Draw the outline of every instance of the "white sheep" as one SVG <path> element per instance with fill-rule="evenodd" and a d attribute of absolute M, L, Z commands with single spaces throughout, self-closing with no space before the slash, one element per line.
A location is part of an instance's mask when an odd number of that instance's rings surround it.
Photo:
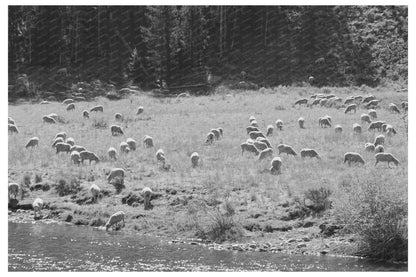
<path fill-rule="evenodd" d="M 283 127 L 283 121 L 279 119 L 277 119 L 275 123 L 276 124 L 276 128 L 281 131 Z"/>
<path fill-rule="evenodd" d="M 390 137 L 397 134 L 397 133 L 394 128 L 390 125 L 392 127 L 388 127 L 386 130 L 386 134 L 389 138 Z"/>
<path fill-rule="evenodd" d="M 80 152 L 81 163 L 83 164 L 84 160 L 88 160 L 89 162 L 90 165 L 91 163 L 91 161 L 95 161 L 97 164 L 99 161 L 99 157 L 94 153 L 93 152 L 84 150 Z"/>
<path fill-rule="evenodd" d="M 259 153 L 258 158 L 258 160 L 262 160 L 268 157 L 272 157 L 273 153 L 273 149 L 269 148 L 263 150 Z"/>
<path fill-rule="evenodd" d="M 259 149 L 259 152 L 265 149 L 269 148 L 267 144 L 263 142 L 258 141 L 254 141 L 253 144 L 257 149 L 258 151 Z"/>
<path fill-rule="evenodd" d="M 304 125 L 305 119 L 302 117 L 301 116 L 298 120 L 299 127 L 302 129 L 305 129 Z"/>
<path fill-rule="evenodd" d="M 220 132 L 216 129 L 211 129 L 210 132 L 214 134 L 216 140 L 219 140 L 220 136 Z"/>
<path fill-rule="evenodd" d="M 406 111 L 408 110 L 408 101 L 402 101 L 401 103 L 401 107 Z"/>
<path fill-rule="evenodd" d="M 346 114 L 351 111 L 355 111 L 353 112 L 356 113 L 357 105 L 355 104 L 351 104 L 347 106 L 344 112 Z"/>
<path fill-rule="evenodd" d="M 384 145 L 385 141 L 385 136 L 381 134 L 382 135 L 378 135 L 375 139 L 374 144 L 376 146 L 382 144 L 380 145 Z"/>
<path fill-rule="evenodd" d="M 259 152 L 256 147 L 255 147 L 253 143 L 249 143 L 245 142 L 240 145 L 242 152 L 242 156 L 244 152 L 245 151 L 250 152 L 255 154 L 256 155 L 260 154 L 259 153 Z"/>
<path fill-rule="evenodd" d="M 390 103 L 389 106 L 389 111 L 392 113 L 396 113 L 400 114 L 401 113 L 399 109 L 396 104 L 392 103 Z"/>
<path fill-rule="evenodd" d="M 157 163 L 161 162 L 164 165 L 166 161 L 165 154 L 163 150 L 162 149 L 158 149 L 155 155 L 156 157 Z"/>
<path fill-rule="evenodd" d="M 305 148 L 300 151 L 300 153 L 302 158 L 308 157 L 312 158 L 317 157 L 315 158 L 321 159 L 319 154 L 318 154 L 316 150 L 312 149 Z"/>
<path fill-rule="evenodd" d="M 353 126 L 353 130 L 354 134 L 361 134 L 362 132 L 362 128 L 360 124 L 356 123 L 354 123 Z"/>
<path fill-rule="evenodd" d="M 41 213 L 42 207 L 43 209 L 44 204 L 43 200 L 40 198 L 36 198 L 32 204 L 32 205 L 34 212 L 34 219 L 38 218 L 36 216 L 37 211 L 39 213 Z"/>
<path fill-rule="evenodd" d="M 375 145 L 373 143 L 369 143 L 369 142 L 365 144 L 365 151 L 370 152 L 374 152 L 375 150 Z"/>
<path fill-rule="evenodd" d="M 255 120 L 254 120 L 250 122 L 250 126 L 257 127 L 258 129 L 259 125 L 258 127 L 258 122 Z"/>
<path fill-rule="evenodd" d="M 73 103 L 69 104 L 68 104 L 66 108 L 67 111 L 75 110 L 75 104 Z"/>
<path fill-rule="evenodd" d="M 368 114 L 363 113 L 360 117 L 362 125 L 363 123 L 367 123 L 370 124 L 371 122 L 370 115 Z"/>
<path fill-rule="evenodd" d="M 293 106 L 299 105 L 299 107 L 302 103 L 303 104 L 307 105 L 308 104 L 308 100 L 307 98 L 304 98 L 297 100 L 294 104 Z"/>
<path fill-rule="evenodd" d="M 377 114 L 376 110 L 372 109 L 370 109 L 369 111 L 368 109 L 368 114 L 371 118 L 372 119 L 377 119 Z"/>
<path fill-rule="evenodd" d="M 130 150 L 135 151 L 136 149 L 136 142 L 135 140 L 131 138 L 127 138 L 126 142 L 127 144 L 130 149 Z"/>
<path fill-rule="evenodd" d="M 386 123 L 383 121 L 375 121 L 371 123 L 368 128 L 368 131 L 371 131 L 376 129 L 380 131 L 382 130 L 382 125 Z"/>
<path fill-rule="evenodd" d="M 153 191 L 148 187 L 144 187 L 141 192 L 144 198 L 144 210 L 148 210 L 152 207 L 150 202 L 153 194 Z"/>
<path fill-rule="evenodd" d="M 115 120 L 118 121 L 123 121 L 124 119 L 123 115 L 120 113 L 115 113 L 114 117 L 115 115 Z"/>
<path fill-rule="evenodd" d="M 223 137 L 223 128 L 222 127 L 218 127 L 217 129 L 220 133 L 220 136 Z"/>
<path fill-rule="evenodd" d="M 52 118 L 56 121 L 58 121 L 59 116 L 55 113 L 50 113 L 52 114 L 46 115 Z"/>
<path fill-rule="evenodd" d="M 91 193 L 93 202 L 96 202 L 98 198 L 100 195 L 101 191 L 100 187 L 95 184 L 92 184 L 89 189 L 90 193 Z"/>
<path fill-rule="evenodd" d="M 8 117 L 8 124 L 11 124 L 16 125 L 14 119 L 13 119 L 10 117 Z"/>
<path fill-rule="evenodd" d="M 370 102 L 371 101 L 375 99 L 377 99 L 372 95 L 368 95 L 370 96 L 364 97 L 363 102 L 364 103 Z"/>
<path fill-rule="evenodd" d="M 74 151 L 81 152 L 86 150 L 86 148 L 82 146 L 76 145 L 72 146 L 71 146 L 69 151 L 72 152 Z"/>
<path fill-rule="evenodd" d="M 43 101 L 41 101 L 40 104 L 42 105 L 46 104 L 50 104 L 50 102 L 45 100 Z"/>
<path fill-rule="evenodd" d="M 190 157 L 191 159 L 192 168 L 193 167 L 197 167 L 199 165 L 199 161 L 200 157 L 198 153 L 197 152 L 193 152 Z"/>
<path fill-rule="evenodd" d="M 141 106 L 139 106 L 137 111 L 136 114 L 137 115 L 138 115 L 144 112 L 144 108 Z"/>
<path fill-rule="evenodd" d="M 363 96 L 359 95 L 355 96 L 354 97 L 354 101 L 355 99 L 356 103 L 361 103 L 363 99 Z"/>
<path fill-rule="evenodd" d="M 125 150 L 130 147 L 129 146 L 127 143 L 128 142 L 121 142 L 119 146 L 120 152 L 121 153 L 127 154 L 128 152 Z"/>
<path fill-rule="evenodd" d="M 17 183 L 9 183 L 8 186 L 8 192 L 9 198 L 10 200 L 12 195 L 14 199 L 17 199 L 17 195 L 19 194 L 20 189 L 20 185 Z"/>
<path fill-rule="evenodd" d="M 97 111 L 103 112 L 103 106 L 102 105 L 98 105 L 90 109 L 90 112 L 99 112 Z"/>
<path fill-rule="evenodd" d="M 122 181 L 124 181 L 124 178 L 125 174 L 126 174 L 124 169 L 120 168 L 113 168 L 107 176 L 107 180 L 109 184 L 113 179 L 117 177 L 121 178 Z"/>
<path fill-rule="evenodd" d="M 265 143 L 268 147 L 269 148 L 273 148 L 271 145 L 271 144 L 267 138 L 261 137 L 257 137 L 256 140 L 257 141 Z M 253 142 L 254 144 L 254 141 Z"/>
<path fill-rule="evenodd" d="M 119 211 L 111 215 L 109 219 L 105 225 L 106 231 L 108 231 L 108 230 L 111 226 L 115 225 L 117 229 L 117 225 L 122 222 L 123 226 L 125 225 L 125 214 L 123 211 Z"/>
<path fill-rule="evenodd" d="M 381 100 L 375 100 L 377 99 L 373 100 L 372 100 L 365 105 L 365 108 L 369 109 L 377 107 L 380 101 Z"/>
<path fill-rule="evenodd" d="M 388 164 L 389 169 L 390 167 L 390 163 L 393 162 L 397 167 L 399 163 L 399 162 L 397 158 L 396 158 L 390 153 L 378 153 L 375 155 L 376 163 L 375 161 L 375 166 L 380 162 L 387 162 Z"/>
<path fill-rule="evenodd" d="M 59 137 L 60 137 L 65 141 L 67 136 L 66 132 L 60 132 L 55 135 L 53 140 L 54 140 Z"/>
<path fill-rule="evenodd" d="M 110 160 L 111 159 L 117 160 L 117 150 L 115 148 L 111 147 L 110 147 L 107 152 Z"/>
<path fill-rule="evenodd" d="M 346 98 L 344 102 L 344 105 L 348 105 L 354 102 L 354 100 L 355 100 L 353 96 L 349 96 L 351 97 Z"/>
<path fill-rule="evenodd" d="M 248 126 L 246 129 L 247 133 L 248 134 L 253 131 L 258 131 L 260 130 L 256 127 L 252 126 Z"/>
<path fill-rule="evenodd" d="M 277 146 L 278 152 L 278 154 L 284 153 L 288 155 L 298 156 L 297 155 L 297 154 L 295 150 L 294 150 L 292 146 L 284 144 L 280 144 Z"/>
<path fill-rule="evenodd" d="M 209 132 L 206 137 L 206 144 L 212 144 L 214 142 L 215 134 L 211 132 Z"/>
<path fill-rule="evenodd" d="M 271 162 L 271 166 L 270 171 L 272 174 L 281 174 L 281 171 L 282 161 L 280 157 L 274 157 Z"/>
<path fill-rule="evenodd" d="M 19 133 L 17 126 L 16 126 L 13 124 L 8 124 L 8 132 L 15 133 Z"/>
<path fill-rule="evenodd" d="M 375 148 L 374 152 L 376 153 L 380 153 L 385 152 L 384 147 L 384 146 L 380 144 L 381 145 L 377 145 Z"/>
<path fill-rule="evenodd" d="M 262 137 L 265 138 L 265 136 L 259 131 L 253 131 L 249 133 L 250 138 L 254 140 L 258 138 L 258 137 Z"/>
<path fill-rule="evenodd" d="M 66 143 L 72 145 L 70 146 L 74 146 L 75 145 L 75 141 L 74 138 L 70 137 L 69 137 L 66 142 Z"/>
<path fill-rule="evenodd" d="M 74 103 L 74 99 L 65 99 L 62 103 L 63 105 L 67 105 L 73 103 Z"/>
<path fill-rule="evenodd" d="M 311 105 L 311 107 L 319 104 L 321 100 L 320 98 L 316 98 L 318 99 L 314 99 L 311 104 L 310 107 Z"/>
<path fill-rule="evenodd" d="M 56 150 L 56 154 L 60 154 L 58 153 L 63 152 L 69 153 L 72 152 L 71 149 L 71 145 L 66 143 L 60 142 L 58 142 L 55 146 Z"/>
<path fill-rule="evenodd" d="M 80 153 L 76 151 L 72 151 L 70 155 L 71 162 L 72 162 L 77 165 L 80 165 L 81 160 Z"/>
<path fill-rule="evenodd" d="M 124 133 L 121 126 L 115 125 L 111 125 L 110 128 L 112 136 L 123 135 Z"/>
<path fill-rule="evenodd" d="M 150 148 L 154 146 L 153 139 L 151 136 L 145 135 L 143 139 L 143 144 L 145 148 Z"/>
<path fill-rule="evenodd" d="M 42 117 L 43 123 L 56 124 L 55 118 L 54 120 L 53 118 L 46 115 Z"/>
<path fill-rule="evenodd" d="M 342 133 L 343 130 L 341 125 L 338 124 L 334 126 L 335 133 Z"/>
<path fill-rule="evenodd" d="M 318 122 L 319 126 L 323 128 L 330 127 L 331 127 L 331 123 L 329 119 L 325 117 L 320 117 L 322 118 L 319 118 Z"/>
<path fill-rule="evenodd" d="M 83 113 L 83 118 L 87 118 L 88 120 L 89 116 L 89 112 L 86 110 L 84 110 Z"/>
<path fill-rule="evenodd" d="M 253 116 L 250 116 L 249 119 L 250 124 L 251 122 L 256 120 L 257 119 Z"/>
<path fill-rule="evenodd" d="M 348 164 L 350 167 L 352 162 L 358 163 L 365 164 L 365 162 L 361 155 L 357 153 L 353 152 L 348 152 L 344 154 L 344 163 L 348 162 Z"/>
<path fill-rule="evenodd" d="M 39 138 L 37 137 L 33 137 L 31 138 L 30 138 L 26 144 L 25 148 L 33 147 L 38 146 L 39 142 Z"/>
<path fill-rule="evenodd" d="M 324 98 L 325 99 L 320 99 L 320 102 L 319 103 L 321 107 L 326 106 L 326 105 L 328 101 L 328 99 Z"/>

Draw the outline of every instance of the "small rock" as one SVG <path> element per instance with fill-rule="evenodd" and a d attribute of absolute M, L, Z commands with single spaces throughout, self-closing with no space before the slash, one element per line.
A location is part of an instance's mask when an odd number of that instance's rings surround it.
<path fill-rule="evenodd" d="M 302 227 L 307 228 L 312 227 L 314 224 L 315 223 L 311 221 L 307 221 L 303 223 Z"/>
<path fill-rule="evenodd" d="M 325 255 L 329 253 L 329 251 L 327 250 L 322 250 L 319 252 L 321 255 Z"/>
<path fill-rule="evenodd" d="M 198 242 L 192 241 L 189 243 L 192 245 L 198 245 Z"/>
<path fill-rule="evenodd" d="M 253 249 L 257 248 L 257 245 L 255 244 L 249 244 L 249 247 Z"/>

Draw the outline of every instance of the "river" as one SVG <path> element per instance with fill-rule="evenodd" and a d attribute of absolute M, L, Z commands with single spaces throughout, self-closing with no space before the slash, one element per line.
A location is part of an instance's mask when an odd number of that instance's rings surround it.
<path fill-rule="evenodd" d="M 170 244 L 160 239 L 116 232 L 107 232 L 95 228 L 75 226 L 63 224 L 25 223 L 16 223 L 8 222 L 8 271 L 15 271 L 407 271 L 407 266 L 374 262 L 360 258 L 302 255 L 290 255 L 261 252 L 235 252 L 210 249 L 199 245 L 179 244 Z"/>

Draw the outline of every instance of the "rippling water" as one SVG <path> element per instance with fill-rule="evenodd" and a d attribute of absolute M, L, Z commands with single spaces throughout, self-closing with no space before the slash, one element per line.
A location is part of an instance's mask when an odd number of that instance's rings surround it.
<path fill-rule="evenodd" d="M 236 252 L 213 250 L 198 245 L 176 244 L 169 244 L 155 238 L 143 237 L 132 234 L 123 234 L 116 232 L 108 232 L 88 227 L 55 224 L 29 223 L 15 223 L 9 222 L 8 239 L 8 267 L 9 271 L 380 271 L 393 270 L 406 271 L 408 267 L 389 264 L 377 263 L 362 259 L 352 258 L 284 255 L 261 252 Z"/>

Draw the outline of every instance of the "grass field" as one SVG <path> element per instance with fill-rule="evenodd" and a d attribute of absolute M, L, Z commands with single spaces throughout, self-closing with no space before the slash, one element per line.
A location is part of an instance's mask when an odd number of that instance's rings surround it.
<path fill-rule="evenodd" d="M 175 98 L 156 99 L 146 95 L 133 95 L 126 99 L 114 102 L 101 97 L 93 102 L 77 102 L 75 111 L 67 112 L 61 102 L 42 105 L 25 103 L 9 106 L 9 116 L 15 120 L 20 134 L 9 134 L 8 158 L 9 166 L 9 182 L 22 182 L 25 175 L 30 175 L 32 185 L 37 174 L 39 182 L 51 184 L 52 188 L 63 178 L 68 183 L 80 184 L 81 190 L 60 198 L 55 189 L 29 191 L 25 197 L 31 201 L 37 196 L 46 200 L 62 220 L 70 213 L 74 222 L 101 225 L 114 211 L 123 210 L 128 214 L 126 228 L 149 234 L 184 237 L 213 234 L 215 227 L 231 230 L 224 239 L 243 239 L 248 236 L 253 239 L 274 241 L 292 236 L 297 232 L 315 239 L 319 237 L 318 224 L 324 220 L 347 226 L 343 234 L 365 236 L 367 224 L 378 216 L 394 225 L 401 220 L 407 220 L 408 146 L 406 123 L 399 115 L 390 113 L 387 109 L 389 103 L 407 100 L 407 92 L 398 92 L 381 88 L 327 88 L 326 92 L 332 93 L 344 99 L 349 96 L 372 94 L 382 100 L 381 108 L 377 109 L 378 119 L 393 125 L 398 133 L 393 137 L 386 137 L 385 151 L 393 154 L 400 162 L 399 167 L 388 168 L 386 163 L 374 166 L 374 154 L 364 152 L 364 143 L 373 141 L 379 132 L 368 132 L 364 123 L 362 136 L 353 135 L 352 124 L 360 123 L 360 114 L 367 111 L 360 107 L 355 114 L 345 114 L 343 109 L 319 107 L 292 107 L 296 100 L 317 93 L 322 93 L 323 89 L 302 87 L 281 87 L 247 92 L 223 90 L 215 95 L 184 98 L 177 102 Z M 297 157 L 280 155 L 283 163 L 281 176 L 269 174 L 270 159 L 259 161 L 250 153 L 241 154 L 240 144 L 248 138 L 245 128 L 249 125 L 249 115 L 254 115 L 263 131 L 280 118 L 284 123 L 283 131 L 274 130 L 274 135 L 268 138 L 275 150 L 274 156 L 278 156 L 276 146 L 281 143 L 290 144 L 298 153 Z M 99 155 L 101 161 L 97 164 L 78 166 L 71 164 L 69 156 L 62 153 L 57 155 L 51 145 L 53 136 L 62 130 L 77 143 Z M 317 216 L 298 217 L 290 220 L 282 218 L 302 203 L 306 192 L 322 188 L 329 189 L 332 208 Z M 150 187 L 160 196 L 152 200 L 153 210 L 146 211 L 140 206 L 122 205 L 121 199 L 130 193 L 138 194 L 145 185 Z M 116 166 L 126 169 L 125 190 L 116 195 L 114 187 L 106 182 L 105 172 Z M 112 146 L 116 148 L 129 137 L 135 139 L 139 146 L 137 150 L 121 156 L 116 162 L 107 160 L 107 149 Z M 93 182 L 108 192 L 97 204 L 88 204 L 76 201 L 88 197 L 88 188 Z M 125 136 L 112 137 L 108 126 L 116 123 L 114 115 L 117 111 L 126 117 L 122 124 Z M 367 163 L 363 166 L 343 164 L 344 152 L 359 152 Z M 224 128 L 224 137 L 210 145 L 205 145 L 205 138 L 210 128 Z M 160 169 L 156 162 L 155 153 L 158 148 L 163 148 L 171 171 Z M 42 124 L 42 115 L 56 113 L 64 118 L 66 122 L 53 125 Z M 323 159 L 301 159 L 299 153 L 302 148 L 314 148 Z M 82 111 L 99 104 L 104 106 L 104 113 L 90 113 L 90 119 L 83 119 Z M 333 126 L 325 129 L 318 127 L 318 118 L 327 114 L 332 117 Z M 23 148 L 28 139 L 34 136 L 40 137 L 39 147 L 32 150 Z M 191 168 L 190 154 L 195 151 L 200 154 L 202 162 L 199 168 Z M 155 148 L 146 149 L 141 145 L 144 135 L 153 136 Z M 305 117 L 305 129 L 299 129 L 297 121 L 298 117 Z M 343 126 L 343 134 L 336 134 L 333 127 L 337 123 Z M 314 223 L 313 228 L 301 227 L 306 219 Z M 144 106 L 144 114 L 135 115 L 138 106 Z M 98 122 L 107 128 L 93 128 L 93 122 Z M 289 232 L 278 230 L 291 225 Z"/>

